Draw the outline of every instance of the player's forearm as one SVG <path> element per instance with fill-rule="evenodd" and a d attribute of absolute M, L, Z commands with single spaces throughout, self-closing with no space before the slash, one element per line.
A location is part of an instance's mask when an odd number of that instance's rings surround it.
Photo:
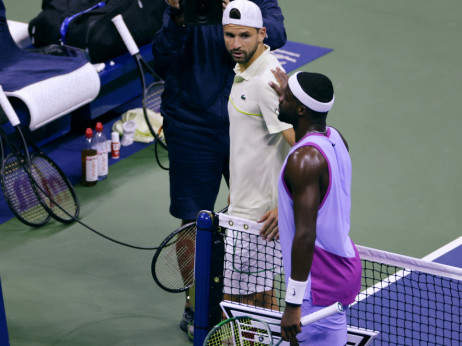
<path fill-rule="evenodd" d="M 296 224 L 296 233 L 292 244 L 291 261 L 291 273 L 287 283 L 285 299 L 286 305 L 296 307 L 301 305 L 303 301 L 307 285 L 308 276 L 312 265 L 315 234 L 313 238 L 311 233 L 303 229 L 301 230 Z"/>
<path fill-rule="evenodd" d="M 292 245 L 291 260 L 292 266 L 290 276 L 293 280 L 300 281 L 306 281 L 308 277 L 312 265 L 314 250 L 314 246 L 316 237 L 316 233 L 308 231 L 300 232 L 296 232 Z"/>
<path fill-rule="evenodd" d="M 285 139 L 287 142 L 291 147 L 294 145 L 295 141 L 295 133 L 293 129 L 294 128 L 292 128 L 282 131 L 282 134 Z"/>

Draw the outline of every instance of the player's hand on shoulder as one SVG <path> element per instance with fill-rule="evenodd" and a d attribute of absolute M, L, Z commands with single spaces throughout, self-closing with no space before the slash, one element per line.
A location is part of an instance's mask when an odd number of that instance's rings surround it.
<path fill-rule="evenodd" d="M 273 208 L 275 209 L 270 210 L 263 215 L 257 222 L 260 223 L 264 223 L 260 231 L 260 234 L 264 240 L 270 241 L 279 239 L 278 222 L 278 208 Z"/>
<path fill-rule="evenodd" d="M 276 70 L 271 70 L 275 77 L 278 82 L 279 83 L 269 82 L 270 87 L 273 88 L 280 98 L 283 95 L 284 91 L 287 86 L 288 82 L 288 76 L 282 68 L 277 67 Z"/>

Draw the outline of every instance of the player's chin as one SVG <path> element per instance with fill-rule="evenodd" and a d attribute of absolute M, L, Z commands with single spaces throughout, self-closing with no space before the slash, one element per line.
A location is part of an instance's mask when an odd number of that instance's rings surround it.
<path fill-rule="evenodd" d="M 237 63 L 241 63 L 241 64 L 246 62 L 247 60 L 247 59 L 246 55 L 242 54 L 232 54 L 231 56 L 234 62 Z"/>

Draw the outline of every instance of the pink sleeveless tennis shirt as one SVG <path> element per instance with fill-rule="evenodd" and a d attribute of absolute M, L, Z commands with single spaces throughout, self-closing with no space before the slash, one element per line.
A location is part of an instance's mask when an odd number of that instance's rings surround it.
<path fill-rule="evenodd" d="M 312 146 L 318 149 L 327 161 L 329 172 L 329 184 L 326 194 L 319 207 L 317 221 L 317 231 L 313 261 L 305 295 L 305 299 L 312 297 L 312 304 L 324 306 L 340 301 L 344 306 L 353 302 L 361 287 L 361 263 L 357 249 L 349 237 L 351 200 L 351 160 L 347 149 L 339 133 L 333 128 L 329 127 L 326 135 L 315 133 L 309 133 L 292 147 L 287 157 L 291 155 L 297 149 L 304 146 Z M 291 272 L 291 253 L 295 230 L 292 198 L 283 178 L 287 160 L 286 158 L 282 168 L 278 185 L 279 203 L 279 228 L 285 275 L 287 281 Z"/>

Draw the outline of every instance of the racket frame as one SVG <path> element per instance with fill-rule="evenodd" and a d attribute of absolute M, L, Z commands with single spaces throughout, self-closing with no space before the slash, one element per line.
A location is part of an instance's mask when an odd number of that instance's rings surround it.
<path fill-rule="evenodd" d="M 21 123 L 17 115 L 2 89 L 0 84 L 0 103 L 9 121 L 13 127 L 20 142 L 23 148 L 24 154 L 20 153 L 14 145 L 12 145 L 2 128 L 2 133 L 11 148 L 20 159 L 22 156 L 26 157 L 24 161 L 20 160 L 23 168 L 27 174 L 33 190 L 39 202 L 48 213 L 52 217 L 61 222 L 68 224 L 73 222 L 79 216 L 80 206 L 74 190 L 67 177 L 54 161 L 53 161 L 46 155 L 34 144 L 30 142 L 32 146 L 39 154 L 33 153 L 33 157 L 42 156 L 57 173 L 65 184 L 70 192 L 74 202 L 75 208 L 74 216 L 63 208 L 54 200 L 50 194 L 41 187 L 40 183 L 36 181 L 34 174 L 35 169 L 31 157 L 29 150 L 28 143 L 20 126 Z M 71 218 L 65 219 L 56 213 L 46 202 L 43 197 L 42 194 Z"/>
<path fill-rule="evenodd" d="M 253 316 L 245 315 L 231 317 L 219 323 L 210 330 L 205 339 L 203 345 L 206 346 L 208 341 L 213 337 L 213 334 L 225 324 L 230 323 L 244 319 L 248 319 L 253 321 L 259 323 L 267 329 L 268 333 L 268 343 L 261 343 L 261 345 L 276 346 L 280 345 L 285 340 L 281 337 L 276 344 L 274 343 L 271 329 L 268 325 L 276 325 L 276 323 L 266 321 L 262 319 L 257 318 Z M 326 307 L 308 315 L 301 317 L 300 324 L 301 327 L 315 322 L 332 315 L 336 313 L 344 312 L 343 306 L 340 302 L 336 302 Z M 261 341 L 255 340 L 258 346 Z M 243 345 L 242 343 L 236 345 Z"/>
<path fill-rule="evenodd" d="M 254 342 L 258 345 L 273 345 L 273 339 L 270 326 L 268 322 L 256 318 L 251 316 L 242 315 L 229 318 L 219 323 L 210 330 L 205 339 L 203 345 L 205 346 L 210 345 L 206 342 L 214 338 L 215 333 L 219 330 L 223 328 L 223 326 L 229 324 L 232 329 L 232 332 L 228 338 L 232 338 L 233 345 L 245 345 L 250 343 Z M 258 335 L 262 338 L 258 340 L 251 340 L 247 337 L 242 335 L 244 333 L 252 333 L 256 336 Z M 266 333 L 265 334 L 254 331 L 250 331 L 244 330 L 247 328 L 255 328 L 261 330 L 265 329 Z M 252 322 L 250 326 L 249 324 L 243 321 L 248 321 L 258 323 L 260 326 L 254 326 Z M 239 338 L 239 343 L 236 343 L 236 333 Z M 236 327 L 238 329 L 238 333 L 234 332 Z M 224 340 L 216 340 L 219 341 L 226 341 Z M 216 344 L 212 344 L 213 346 Z"/>
<path fill-rule="evenodd" d="M 151 272 L 154 280 L 159 287 L 168 292 L 175 293 L 185 292 L 186 291 L 193 286 L 194 282 L 194 274 L 192 282 L 187 284 L 180 288 L 172 288 L 165 285 L 159 278 L 157 274 L 156 267 L 157 262 L 163 251 L 166 247 L 173 246 L 176 244 L 176 241 L 170 244 L 168 243 L 180 233 L 187 231 L 191 231 L 191 227 L 194 227 L 194 233 L 196 230 L 196 222 L 194 221 L 183 225 L 168 235 L 162 242 L 159 246 L 154 255 L 152 261 L 151 268 Z M 193 255 L 194 257 L 194 250 Z"/>
<path fill-rule="evenodd" d="M 183 225 L 175 230 L 166 237 L 159 246 L 156 251 L 153 257 L 151 265 L 151 271 L 154 281 L 163 289 L 168 292 L 177 293 L 184 292 L 188 290 L 194 283 L 194 275 L 193 277 L 193 281 L 191 284 L 185 285 L 181 288 L 174 288 L 168 287 L 164 284 L 161 281 L 156 273 L 156 267 L 157 261 L 161 254 L 163 250 L 167 245 L 171 246 L 174 244 L 169 244 L 170 240 L 175 237 L 178 233 L 183 232 L 193 226 L 196 228 L 196 221 L 193 221 L 184 225 Z M 228 205 L 220 211 L 217 213 L 226 213 L 228 209 Z M 194 262 L 193 275 L 195 268 L 195 251 L 193 251 L 191 256 L 194 256 Z"/>
<path fill-rule="evenodd" d="M 13 214 L 23 223 L 32 227 L 41 227 L 49 221 L 51 217 L 47 209 L 43 205 L 29 173 L 26 166 L 26 159 L 22 153 L 20 153 L 16 146 L 9 140 L 8 136 L 0 125 L 0 137 L 2 155 L 0 184 L 7 203 Z M 12 190 L 7 188 L 6 175 L 6 162 L 10 160 L 11 157 L 18 162 L 18 170 L 21 170 L 25 173 L 20 175 L 27 178 L 28 186 L 26 187 L 35 197 L 35 202 L 33 208 L 41 208 L 44 217 L 39 221 L 33 221 L 26 218 L 13 202 L 10 197 Z M 12 151 L 5 157 L 4 141 Z"/>
<path fill-rule="evenodd" d="M 80 211 L 80 204 L 78 198 L 72 185 L 67 177 L 59 166 L 45 153 L 37 146 L 33 142 L 29 141 L 30 145 L 36 150 L 30 155 L 30 159 L 31 167 L 34 167 L 34 158 L 41 158 L 44 160 L 55 170 L 66 187 L 71 196 L 71 200 L 72 200 L 75 207 L 73 214 L 64 208 L 60 205 L 59 201 L 56 200 L 56 196 L 51 197 L 52 193 L 48 193 L 48 191 L 44 191 L 38 182 L 34 178 L 34 183 L 38 185 L 39 194 L 42 199 L 44 198 L 49 200 L 51 202 L 50 204 L 54 205 L 64 213 L 68 216 L 68 218 L 64 218 L 55 212 L 53 206 L 49 206 L 44 199 L 44 203 L 49 207 L 50 211 L 49 211 L 52 217 L 61 222 L 66 224 L 70 224 L 78 218 Z M 45 196 L 43 198 L 42 194 Z"/>
<path fill-rule="evenodd" d="M 122 15 L 120 13 L 111 19 L 120 35 L 127 49 L 134 59 L 138 69 L 141 81 L 143 93 L 143 112 L 146 123 L 157 144 L 158 142 L 167 151 L 167 146 L 163 139 L 153 129 L 148 117 L 145 100 L 147 91 L 151 85 L 156 83 L 164 85 L 164 81 L 162 79 L 146 62 L 141 55 L 139 49 L 124 20 Z M 146 86 L 145 69 L 152 75 L 155 81 L 148 87 Z M 163 167 L 158 160 L 159 166 Z M 156 159 L 158 154 L 156 150 Z"/>

